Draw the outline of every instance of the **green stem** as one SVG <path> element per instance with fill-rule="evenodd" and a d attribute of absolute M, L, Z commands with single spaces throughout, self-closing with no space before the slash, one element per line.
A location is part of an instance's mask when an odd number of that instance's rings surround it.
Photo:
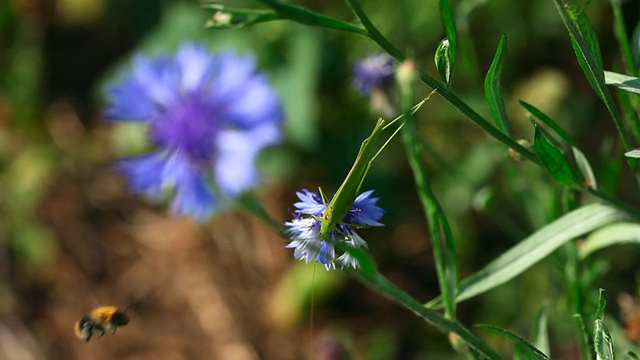
<path fill-rule="evenodd" d="M 403 128 L 403 140 L 409 163 L 412 169 L 417 190 L 429 227 L 440 288 L 444 297 L 446 317 L 451 319 L 455 318 L 455 296 L 458 279 L 458 268 L 455 244 L 451 230 L 443 210 L 431 188 L 424 163 L 422 157 L 423 149 L 417 133 L 417 126 L 411 110 L 413 99 L 413 85 L 415 74 L 414 64 L 407 61 L 397 73 L 401 104 L 405 120 Z"/>
<path fill-rule="evenodd" d="M 292 20 L 306 25 L 322 27 L 345 31 L 362 35 L 366 35 L 366 30 L 354 25 L 317 13 L 305 8 L 286 4 L 280 2 L 275 0 L 255 0 L 275 10 L 281 18 Z"/>

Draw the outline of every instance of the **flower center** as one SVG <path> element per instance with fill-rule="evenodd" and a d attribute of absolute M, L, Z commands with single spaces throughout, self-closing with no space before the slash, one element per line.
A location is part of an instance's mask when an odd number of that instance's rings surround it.
<path fill-rule="evenodd" d="M 164 110 L 150 128 L 152 138 L 157 145 L 174 150 L 183 150 L 193 161 L 203 161 L 210 160 L 213 156 L 215 136 L 218 129 L 216 122 L 215 114 L 212 108 L 196 100 L 190 99 L 169 107 Z"/>

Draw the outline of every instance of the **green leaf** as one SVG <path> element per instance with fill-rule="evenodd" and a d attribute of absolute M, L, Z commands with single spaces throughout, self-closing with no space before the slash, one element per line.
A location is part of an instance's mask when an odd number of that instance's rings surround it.
<path fill-rule="evenodd" d="M 452 67 L 450 41 L 447 39 L 445 39 L 440 42 L 436 51 L 434 59 L 435 65 L 444 83 L 450 88 L 450 83 Z"/>
<path fill-rule="evenodd" d="M 548 356 L 550 353 L 549 339 L 547 325 L 548 311 L 549 302 L 545 301 L 536 313 L 533 324 L 531 337 L 532 337 L 535 347 Z"/>
<path fill-rule="evenodd" d="M 444 79 L 446 84 L 449 85 L 451 75 L 453 71 L 456 58 L 457 40 L 457 35 L 456 28 L 450 5 L 449 0 L 440 0 L 439 3 L 440 12 L 446 35 L 447 45 L 447 75 Z M 440 68 L 438 68 L 439 72 Z"/>
<path fill-rule="evenodd" d="M 626 157 L 635 158 L 640 158 L 640 148 L 636 148 L 636 149 L 631 150 L 627 152 L 624 154 Z"/>
<path fill-rule="evenodd" d="M 557 181 L 571 188 L 580 188 L 578 177 L 572 168 L 564 157 L 563 153 L 548 140 L 543 131 L 542 128 L 536 125 L 535 128 L 534 144 L 533 146 L 534 150 L 540 159 L 543 165 Z"/>
<path fill-rule="evenodd" d="M 628 351 L 626 354 L 626 358 L 633 360 L 640 360 L 640 358 L 636 353 L 632 351 Z"/>
<path fill-rule="evenodd" d="M 604 323 L 601 319 L 596 319 L 595 322 L 594 338 L 596 357 L 597 360 L 615 360 L 615 356 L 613 346 L 613 342 L 612 338 L 608 329 Z"/>
<path fill-rule="evenodd" d="M 607 85 L 611 85 L 620 89 L 633 93 L 640 94 L 640 78 L 626 75 L 615 72 L 609 71 L 605 71 L 605 81 Z"/>
<path fill-rule="evenodd" d="M 594 203 L 577 209 L 568 213 L 537 231 L 517 244 L 480 270 L 460 282 L 458 289 L 457 302 L 462 301 L 484 293 L 514 278 L 538 262 L 546 257 L 565 243 L 610 223 L 625 219 L 629 216 L 624 212 L 613 207 L 598 203 Z M 439 297 L 430 302 L 426 307 L 442 307 L 441 300 Z"/>
<path fill-rule="evenodd" d="M 640 245 L 640 224 L 636 223 L 617 223 L 602 228 L 589 235 L 581 246 L 579 252 L 580 257 L 584 259 L 595 252 L 614 245 L 634 243 Z"/>
<path fill-rule="evenodd" d="M 504 102 L 502 95 L 500 82 L 507 52 L 506 49 L 506 36 L 503 34 L 500 41 L 493 60 L 485 79 L 484 88 L 485 92 L 485 96 L 489 105 L 490 110 L 498 127 L 506 134 L 510 136 L 510 129 Z"/>
<path fill-rule="evenodd" d="M 594 189 L 597 189 L 597 182 L 591 166 L 583 152 L 579 149 L 577 144 L 570 135 L 561 128 L 554 120 L 532 105 L 520 100 L 520 104 L 533 116 L 541 121 L 555 132 L 558 136 L 571 145 L 573 154 L 577 165 L 586 182 L 587 186 Z"/>
<path fill-rule="evenodd" d="M 504 337 L 512 341 L 517 345 L 519 345 L 521 350 L 525 352 L 528 358 L 535 359 L 540 359 L 545 360 L 550 358 L 539 350 L 532 344 L 528 341 L 520 336 L 507 330 L 492 325 L 484 324 L 480 324 L 476 326 L 485 330 L 502 335 Z"/>

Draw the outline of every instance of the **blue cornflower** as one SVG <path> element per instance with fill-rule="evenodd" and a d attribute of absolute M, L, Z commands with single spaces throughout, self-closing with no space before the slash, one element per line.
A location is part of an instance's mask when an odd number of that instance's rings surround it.
<path fill-rule="evenodd" d="M 293 219 L 285 224 L 288 228 L 286 232 L 290 235 L 291 242 L 285 246 L 289 248 L 294 248 L 294 257 L 298 260 L 303 260 L 307 262 L 314 261 L 322 263 L 327 269 L 336 268 L 336 264 L 341 268 L 350 267 L 355 268 L 359 267 L 358 261 L 346 252 L 336 257 L 335 243 L 341 241 L 353 247 L 360 248 L 367 248 L 367 243 L 353 229 L 374 226 L 383 226 L 378 221 L 385 212 L 376 203 L 379 198 L 371 198 L 373 190 L 365 191 L 357 197 L 351 209 L 326 239 L 320 238 L 321 217 L 327 206 L 320 194 L 304 189 L 296 194 L 300 201 L 294 204 Z"/>
<path fill-rule="evenodd" d="M 354 77 L 353 81 L 357 89 L 364 95 L 368 95 L 375 89 L 381 89 L 394 81 L 394 59 L 386 53 L 379 53 L 368 57 L 361 61 L 355 63 L 353 69 L 354 73 Z"/>
<path fill-rule="evenodd" d="M 169 188 L 174 192 L 171 208 L 176 214 L 188 214 L 199 220 L 204 220 L 220 208 L 224 200 L 238 196 L 241 192 L 256 185 L 260 179 L 254 161 L 260 150 L 282 140 L 281 124 L 283 115 L 279 97 L 270 86 L 266 76 L 258 71 L 252 58 L 227 52 L 212 54 L 205 44 L 186 43 L 179 47 L 175 54 L 136 55 L 130 70 L 108 89 L 108 104 L 104 116 L 111 120 L 144 122 L 148 124 L 148 138 L 155 148 L 153 152 L 119 161 L 117 167 L 129 180 L 131 190 L 157 199 Z"/>

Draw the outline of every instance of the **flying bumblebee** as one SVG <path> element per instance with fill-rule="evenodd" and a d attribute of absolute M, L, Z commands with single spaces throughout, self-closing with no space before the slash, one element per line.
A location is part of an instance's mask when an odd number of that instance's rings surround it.
<path fill-rule="evenodd" d="M 109 332 L 115 333 L 118 327 L 127 325 L 129 323 L 129 319 L 126 315 L 126 311 L 129 309 L 130 302 L 122 312 L 117 307 L 111 306 L 102 306 L 92 310 L 90 314 L 84 316 L 75 323 L 75 333 L 78 338 L 87 342 L 91 339 L 94 334 L 100 334 L 100 337 Z"/>

